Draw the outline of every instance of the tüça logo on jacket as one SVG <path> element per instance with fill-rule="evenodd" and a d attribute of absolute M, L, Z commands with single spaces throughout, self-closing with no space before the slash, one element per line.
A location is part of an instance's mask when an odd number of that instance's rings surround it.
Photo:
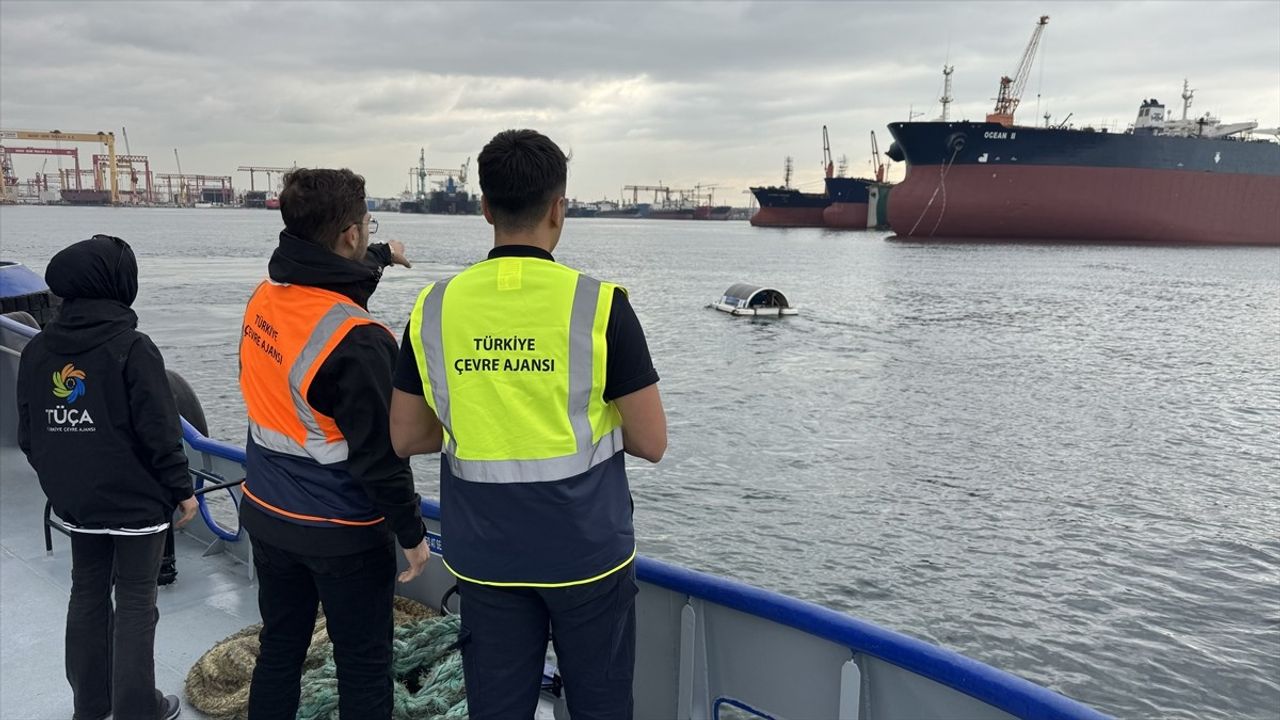
<path fill-rule="evenodd" d="M 47 424 L 46 431 L 51 432 L 91 432 L 95 431 L 94 422 L 87 409 L 70 408 L 58 403 L 55 408 L 46 408 Z M 86 373 L 82 370 L 76 369 L 73 363 L 68 363 L 60 370 L 54 371 L 52 375 L 53 387 L 52 391 L 54 396 L 65 400 L 68 405 L 72 405 L 86 393 Z"/>
<path fill-rule="evenodd" d="M 53 394 L 57 397 L 65 399 L 68 404 L 73 404 L 84 395 L 86 387 L 85 382 L 86 375 L 84 371 L 76 369 L 72 363 L 68 363 L 59 371 L 55 371 L 52 376 L 53 384 Z"/>

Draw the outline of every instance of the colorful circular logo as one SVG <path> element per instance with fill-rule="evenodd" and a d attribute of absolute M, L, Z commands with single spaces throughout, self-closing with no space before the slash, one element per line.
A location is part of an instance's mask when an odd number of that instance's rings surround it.
<path fill-rule="evenodd" d="M 52 376 L 53 384 L 53 394 L 57 397 L 66 399 L 68 404 L 74 404 L 76 400 L 84 395 L 85 389 L 85 375 L 84 371 L 76 369 L 73 364 L 68 363 L 59 371 L 55 371 Z"/>

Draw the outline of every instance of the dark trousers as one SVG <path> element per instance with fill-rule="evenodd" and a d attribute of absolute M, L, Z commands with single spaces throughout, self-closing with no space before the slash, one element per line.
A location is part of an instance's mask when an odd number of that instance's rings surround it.
<path fill-rule="evenodd" d="M 114 712 L 115 720 L 154 720 L 159 717 L 163 695 L 155 689 L 154 640 L 158 618 L 156 581 L 164 544 L 164 533 L 136 536 L 72 533 L 72 586 L 68 607 L 65 641 L 66 675 L 74 694 L 74 716 L 76 720 L 96 720 Z M 111 603 L 113 582 L 115 587 L 115 605 Z"/>
<path fill-rule="evenodd" d="M 353 555 L 334 557 L 316 557 L 292 553 L 251 538 L 259 587 L 259 606 L 263 624 L 260 634 L 261 651 L 251 681 L 248 714 L 249 720 L 293 720 L 298 710 L 303 663 L 314 630 L 318 603 L 323 605 L 329 636 L 333 643 L 339 694 L 339 715 L 346 720 L 384 720 L 391 717 L 393 691 L 392 656 L 393 608 L 396 562 L 394 543 Z"/>
<path fill-rule="evenodd" d="M 635 570 L 633 564 L 607 577 L 589 584 L 559 588 L 498 587 L 460 581 L 461 613 L 460 642 L 470 720 L 528 720 L 536 710 L 546 654 L 549 627 L 570 715 L 574 720 L 631 720 L 633 712 L 632 682 L 635 662 Z"/>

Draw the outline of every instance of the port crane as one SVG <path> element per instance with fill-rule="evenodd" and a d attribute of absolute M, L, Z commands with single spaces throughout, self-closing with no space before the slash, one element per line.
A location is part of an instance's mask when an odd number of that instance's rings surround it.
<path fill-rule="evenodd" d="M 717 184 L 707 184 L 697 183 L 693 190 L 693 196 L 696 202 L 701 203 L 704 197 L 708 206 L 714 206 L 714 190 L 720 186 Z M 706 193 L 702 193 L 705 189 Z"/>
<path fill-rule="evenodd" d="M 469 156 L 458 170 L 441 168 L 428 168 L 425 164 L 425 149 L 421 148 L 418 166 L 409 168 L 410 185 L 416 187 L 415 198 L 424 202 L 427 198 L 428 177 L 443 177 L 447 179 L 443 183 L 445 189 L 449 190 L 453 180 L 456 176 L 458 186 L 463 188 L 466 184 L 470 160 Z"/>
<path fill-rule="evenodd" d="M 872 157 L 876 182 L 884 182 L 887 168 L 887 163 L 882 160 L 878 147 L 875 132 L 871 130 L 871 139 Z"/>
<path fill-rule="evenodd" d="M 175 161 L 177 166 L 179 181 L 179 191 L 181 200 L 172 196 L 172 192 L 170 193 L 175 205 L 187 205 L 188 195 L 185 177 L 182 171 L 179 156 L 178 149 L 174 148 Z"/>
<path fill-rule="evenodd" d="M 654 204 L 658 205 L 658 194 L 662 192 L 665 196 L 665 203 L 669 204 L 670 199 L 670 195 L 672 191 L 670 187 L 662 185 L 657 185 L 653 186 L 647 185 L 626 185 L 622 191 L 623 196 L 628 191 L 633 192 L 633 200 L 632 205 L 638 204 L 638 193 L 641 191 L 654 191 Z"/>
<path fill-rule="evenodd" d="M 128 164 L 130 175 L 130 203 L 137 203 L 137 197 L 138 175 L 137 171 L 133 164 L 133 158 L 127 134 L 127 128 L 122 125 L 122 137 L 126 146 L 126 151 L 125 158 L 117 158 L 117 160 Z M 110 172 L 115 172 L 114 166 Z"/>
<path fill-rule="evenodd" d="M 1013 77 L 1005 76 L 1001 78 L 994 110 L 986 116 L 986 122 L 995 122 L 1010 128 L 1013 124 L 1014 116 L 1030 73 L 1042 34 L 1049 19 L 1049 15 L 1042 15 L 1038 21 Z"/>
<path fill-rule="evenodd" d="M 4 192 L 7 196 L 10 187 L 16 188 L 19 181 L 14 170 L 11 155 L 17 155 L 65 156 L 73 158 L 75 163 L 75 176 L 76 189 L 80 189 L 80 184 L 82 177 L 77 150 L 73 148 L 49 148 L 0 146 L 0 165 L 3 169 L 3 178 Z M 63 188 L 70 188 L 70 183 L 64 178 L 64 174 L 60 172 L 59 177 Z M 45 170 L 42 165 L 42 175 Z"/>
<path fill-rule="evenodd" d="M 833 178 L 834 166 L 829 139 L 827 126 L 823 125 L 822 129 L 823 139 L 823 165 L 826 178 Z"/>
<path fill-rule="evenodd" d="M 115 137 L 113 133 L 86 133 L 64 132 L 55 129 L 51 131 L 9 130 L 0 129 L 0 140 L 26 140 L 84 142 L 104 144 L 107 148 L 110 166 L 114 168 L 116 164 Z M 112 204 L 118 204 L 119 200 L 118 179 L 113 171 L 110 178 L 110 199 Z"/>
<path fill-rule="evenodd" d="M 6 203 L 10 201 L 9 196 L 9 188 L 11 185 L 16 187 L 18 180 L 14 172 L 8 153 L 4 153 L 0 155 L 0 202 Z"/>
<path fill-rule="evenodd" d="M 250 192 L 256 191 L 255 182 L 255 173 L 262 172 L 266 173 L 268 192 L 275 192 L 275 186 L 272 182 L 272 174 L 278 174 L 282 179 L 284 175 L 296 169 L 296 165 L 292 167 L 245 166 L 237 167 L 237 172 L 248 172 L 250 175 Z"/>

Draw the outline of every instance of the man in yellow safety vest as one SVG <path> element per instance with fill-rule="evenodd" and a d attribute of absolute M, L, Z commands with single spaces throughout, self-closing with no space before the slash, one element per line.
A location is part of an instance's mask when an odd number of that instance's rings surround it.
<path fill-rule="evenodd" d="M 531 717 L 536 707 L 550 627 L 570 714 L 575 718 L 631 718 L 635 646 L 635 542 L 624 452 L 656 463 L 667 449 L 666 420 L 645 336 L 623 289 L 555 262 L 552 255 L 565 224 L 567 157 L 550 138 L 531 130 L 507 130 L 495 136 L 478 156 L 483 213 L 494 229 L 494 247 L 484 261 L 425 288 L 418 297 L 400 347 L 390 413 L 392 443 L 400 456 L 441 451 L 441 531 L 447 545 L 444 563 L 458 579 L 461 607 L 460 638 L 471 719 Z"/>

